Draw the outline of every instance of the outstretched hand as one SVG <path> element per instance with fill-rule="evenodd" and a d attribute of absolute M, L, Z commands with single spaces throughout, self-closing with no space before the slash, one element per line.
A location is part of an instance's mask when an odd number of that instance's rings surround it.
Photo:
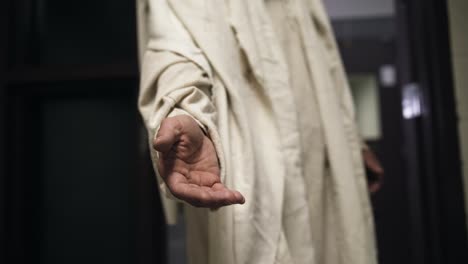
<path fill-rule="evenodd" d="M 186 115 L 180 115 L 178 116 L 166 118 L 162 123 L 158 133 L 153 142 L 153 146 L 160 154 L 158 169 L 161 176 L 172 194 L 177 198 L 197 207 L 205 207 L 214 209 L 224 206 L 235 204 L 243 204 L 245 201 L 244 197 L 237 191 L 231 190 L 225 187 L 220 181 L 220 169 L 215 149 L 211 140 L 206 136 L 193 118 Z"/>

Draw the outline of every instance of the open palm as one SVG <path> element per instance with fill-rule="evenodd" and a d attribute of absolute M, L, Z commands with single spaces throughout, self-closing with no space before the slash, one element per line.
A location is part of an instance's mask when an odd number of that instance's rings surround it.
<path fill-rule="evenodd" d="M 160 152 L 160 157 L 158 167 L 159 172 L 166 184 L 168 188 L 175 197 L 197 207 L 217 208 L 223 206 L 234 204 L 241 204 L 245 202 L 244 198 L 239 192 L 228 189 L 220 182 L 220 169 L 215 149 L 213 143 L 204 133 L 192 117 L 185 115 L 178 116 L 167 118 L 163 121 L 156 137 L 153 142 L 154 149 Z"/>

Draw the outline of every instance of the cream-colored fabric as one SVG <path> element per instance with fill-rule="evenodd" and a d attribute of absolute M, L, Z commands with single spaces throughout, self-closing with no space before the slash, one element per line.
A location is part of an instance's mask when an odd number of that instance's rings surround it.
<path fill-rule="evenodd" d="M 322 5 L 318 0 L 217 0 L 138 0 L 140 33 L 141 61 L 141 81 L 139 107 L 148 130 L 150 141 L 154 137 L 160 123 L 167 116 L 186 112 L 198 121 L 213 141 L 220 161 L 222 181 L 229 187 L 240 191 L 246 198 L 246 204 L 224 207 L 214 212 L 185 206 L 189 263 L 218 264 L 277 263 L 374 264 L 376 260 L 372 219 L 360 154 L 360 142 L 354 122 L 354 111 L 348 86 L 329 23 Z M 175 202 L 163 196 L 168 222 L 175 222 Z M 152 151 L 152 158 L 156 169 L 158 154 Z M 164 184 L 158 177 L 162 190 L 166 190 Z"/>

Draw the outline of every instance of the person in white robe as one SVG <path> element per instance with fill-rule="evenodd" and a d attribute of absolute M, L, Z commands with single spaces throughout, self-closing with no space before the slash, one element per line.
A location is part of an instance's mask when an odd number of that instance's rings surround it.
<path fill-rule="evenodd" d="M 357 131 L 353 104 L 344 70 L 327 16 L 320 0 L 137 0 L 141 67 L 139 108 L 148 131 L 152 160 L 157 176 L 168 223 L 175 223 L 178 205 L 183 205 L 187 226 L 188 262 L 195 264 L 293 264 L 309 263 L 332 264 L 375 264 L 377 260 L 373 220 L 367 187 L 374 191 L 380 187 L 380 181 L 367 185 L 364 165 L 381 177 L 384 172 L 374 155 L 362 142 Z"/>

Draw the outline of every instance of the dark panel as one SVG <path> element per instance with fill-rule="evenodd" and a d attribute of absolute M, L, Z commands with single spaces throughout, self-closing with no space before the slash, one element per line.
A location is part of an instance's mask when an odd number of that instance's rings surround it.
<path fill-rule="evenodd" d="M 343 19 L 336 19 L 332 21 L 333 30 L 335 34 L 338 39 L 354 39 L 358 38 L 362 39 L 391 40 L 395 38 L 396 32 L 396 22 L 394 17 L 391 16 L 387 17 L 371 17 L 361 18 L 359 17 Z"/>
<path fill-rule="evenodd" d="M 131 263 L 133 251 L 131 237 L 132 230 L 130 205 L 131 199 L 131 177 L 134 171 L 134 138 L 135 124 L 132 114 L 132 104 L 124 99 L 83 99 L 59 100 L 47 99 L 42 102 L 40 109 L 42 122 L 41 137 L 42 147 L 39 155 L 41 163 L 40 178 L 36 187 L 39 191 L 37 212 L 38 232 L 38 249 L 41 263 Z"/>
<path fill-rule="evenodd" d="M 9 22 L 8 24 L 9 11 L 8 13 L 9 6 L 7 1 L 0 1 L 0 37 L 3 41 L 0 41 L 0 262 L 5 264 L 5 253 L 6 245 L 5 241 L 6 233 L 6 220 L 4 216 L 6 213 L 6 176 L 7 172 L 6 168 L 7 162 L 6 160 L 7 156 L 7 146 L 6 130 L 3 128 L 7 127 L 6 108 L 7 101 L 6 94 L 6 73 L 8 50 L 8 30 Z"/>
<path fill-rule="evenodd" d="M 91 0 L 72 1 L 50 0 L 39 0 L 39 21 L 43 27 L 40 32 L 41 50 L 41 63 L 94 63 L 128 61 L 135 58 L 136 37 L 135 32 L 136 24 L 135 13 L 135 1 L 127 0 L 101 0 L 97 1 Z"/>
<path fill-rule="evenodd" d="M 9 263 L 60 263 L 78 263 L 84 261 L 94 263 L 136 263 L 137 241 L 145 236 L 137 234 L 138 209 L 136 193 L 144 187 L 137 184 L 137 163 L 140 158 L 138 150 L 138 120 L 135 105 L 135 81 L 131 80 L 64 83 L 38 85 L 38 90 L 25 87 L 15 87 L 9 95 L 9 124 L 9 156 L 11 168 L 8 174 L 8 229 L 7 240 Z"/>
<path fill-rule="evenodd" d="M 381 65 L 388 64 L 394 64 L 395 52 L 395 41 L 390 39 L 384 40 L 376 38 L 347 38 L 345 39 L 338 39 L 339 47 L 346 70 L 351 73 L 357 73 L 378 72 Z"/>
<path fill-rule="evenodd" d="M 35 68 L 24 68 L 20 70 L 12 70 L 8 73 L 7 82 L 12 85 L 17 86 L 22 84 L 24 88 L 36 90 L 44 87 L 37 86 L 25 86 L 23 85 L 30 84 L 47 83 L 61 81 L 73 81 L 113 79 L 138 79 L 138 71 L 136 63 L 124 63 L 122 64 L 104 64 L 96 65 L 92 64 L 88 65 L 63 66 L 59 66 Z M 101 90 L 107 87 L 95 87 Z"/>
<path fill-rule="evenodd" d="M 76 262 L 107 263 L 164 263 L 166 253 L 164 221 L 156 183 L 148 158 L 147 147 L 136 110 L 137 77 L 135 0 L 73 1 L 41 0 L 7 0 L 0 3 L 0 34 L 5 37 L 0 42 L 0 162 L 0 170 L 5 168 L 2 164 L 9 164 L 7 174 L 0 173 L 0 188 L 5 175 L 5 192 L 0 192 L 6 196 L 6 214 L 0 213 L 0 225 L 5 219 L 5 236 L 0 232 L 0 242 L 5 242 L 6 254 L 0 253 L 0 257 L 9 257 L 7 263 L 72 263 Z M 0 209 L 4 202 L 0 196 Z"/>
<path fill-rule="evenodd" d="M 95 64 L 134 61 L 136 57 L 136 20 L 135 1 L 127 0 L 103 0 L 95 1 L 91 0 L 73 1 L 47 0 L 18 0 L 13 2 L 15 7 L 14 12 L 15 16 L 12 20 L 15 29 L 12 34 L 15 45 L 10 58 L 10 63 L 15 67 L 26 65 L 57 64 Z"/>

